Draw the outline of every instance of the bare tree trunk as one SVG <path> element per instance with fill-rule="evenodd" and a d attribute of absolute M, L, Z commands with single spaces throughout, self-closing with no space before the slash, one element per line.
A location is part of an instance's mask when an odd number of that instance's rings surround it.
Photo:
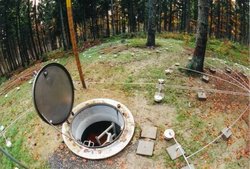
<path fill-rule="evenodd" d="M 209 37 L 211 37 L 213 32 L 212 28 L 213 24 L 213 1 L 210 1 L 210 10 L 211 8 L 210 13 L 210 19 L 209 32 Z"/>
<path fill-rule="evenodd" d="M 156 3 L 156 0 L 148 0 L 148 34 L 147 41 L 146 45 L 149 46 L 155 46 L 155 39 L 156 25 L 155 21 L 156 11 L 155 7 Z"/>
<path fill-rule="evenodd" d="M 186 15 L 186 19 L 185 22 L 186 20 L 185 27 L 185 31 L 188 33 L 190 33 L 190 0 L 187 0 L 186 3 L 186 12 L 187 10 Z"/>
<path fill-rule="evenodd" d="M 113 5 L 113 0 L 111 0 L 111 18 L 112 22 L 111 20 L 112 33 L 113 37 L 115 35 L 114 24 L 114 14 L 113 7 L 114 3 Z"/>
<path fill-rule="evenodd" d="M 36 59 L 37 60 L 39 60 L 39 56 L 37 51 L 35 42 L 33 36 L 34 38 L 33 34 L 32 25 L 30 13 L 30 0 L 28 0 L 27 4 L 28 6 L 28 12 L 27 10 L 28 14 L 28 18 L 29 28 L 31 43 L 31 49 L 33 47 Z"/>
<path fill-rule="evenodd" d="M 168 31 L 170 31 L 171 33 L 172 29 L 172 0 L 170 0 L 169 4 L 170 2 L 169 16 L 169 20 Z"/>
<path fill-rule="evenodd" d="M 66 39 L 66 35 L 64 23 L 63 13 L 62 8 L 62 4 L 61 0 L 58 0 L 59 9 L 60 19 L 62 34 L 62 38 L 64 49 L 65 50 L 69 49 L 68 48 L 68 44 Z"/>
<path fill-rule="evenodd" d="M 109 20 L 108 7 L 109 4 L 107 2 L 106 12 L 105 10 L 106 14 L 106 36 L 109 37 L 110 37 L 110 33 Z"/>
<path fill-rule="evenodd" d="M 36 0 L 34 0 L 34 5 L 35 3 L 34 8 L 34 15 L 35 23 L 36 31 L 37 39 L 40 51 L 41 56 L 43 53 L 43 51 L 40 38 L 39 33 L 38 23 L 37 16 L 37 11 Z"/>
<path fill-rule="evenodd" d="M 220 38 L 221 37 L 220 32 L 221 31 L 220 28 L 221 17 L 220 14 L 221 16 L 220 9 L 221 11 L 220 7 L 221 9 L 220 4 L 220 0 L 217 2 L 217 18 L 216 33 L 216 38 Z"/>
<path fill-rule="evenodd" d="M 205 55 L 207 39 L 208 27 L 208 23 L 209 5 L 209 0 L 199 0 L 198 3 L 198 24 L 196 38 L 196 45 L 192 60 L 190 66 L 191 69 L 199 71 L 203 71 L 203 67 Z"/>

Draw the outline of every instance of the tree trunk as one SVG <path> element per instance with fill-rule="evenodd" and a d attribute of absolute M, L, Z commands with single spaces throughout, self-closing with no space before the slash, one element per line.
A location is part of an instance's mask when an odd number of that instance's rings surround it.
<path fill-rule="evenodd" d="M 114 3 L 113 5 L 113 0 L 111 0 L 111 21 L 112 33 L 113 37 L 115 35 L 114 24 L 114 14 L 113 7 Z"/>
<path fill-rule="evenodd" d="M 189 25 L 190 21 L 190 0 L 187 0 L 186 3 L 186 12 L 187 10 L 186 14 L 186 18 L 185 22 L 186 20 L 185 27 L 185 31 L 188 33 L 190 33 L 190 23 Z"/>
<path fill-rule="evenodd" d="M 155 46 L 155 39 L 156 23 L 155 23 L 156 9 L 155 11 L 156 0 L 148 0 L 148 34 L 147 41 L 146 45 L 149 46 Z"/>
<path fill-rule="evenodd" d="M 220 0 L 217 2 L 217 23 L 216 28 L 217 26 L 216 31 L 216 38 L 220 38 L 220 24 L 221 20 L 219 19 L 221 19 L 220 12 Z"/>
<path fill-rule="evenodd" d="M 35 21 L 36 31 L 37 39 L 40 51 L 41 56 L 43 53 L 43 51 L 40 38 L 39 33 L 38 22 L 37 18 L 36 14 L 37 16 L 37 11 L 36 0 L 34 0 L 34 5 L 35 3 L 34 8 L 34 17 Z"/>
<path fill-rule="evenodd" d="M 198 71 L 203 71 L 203 67 L 205 54 L 206 48 L 207 39 L 208 25 L 209 4 L 209 0 L 199 0 L 198 3 L 198 24 L 196 38 L 196 45 L 193 56 L 190 66 L 191 69 Z"/>
<path fill-rule="evenodd" d="M 169 15 L 169 20 L 168 31 L 170 31 L 171 33 L 172 29 L 172 0 L 170 0 L 169 4 L 170 2 Z"/>
<path fill-rule="evenodd" d="M 167 31 L 167 8 L 165 6 L 164 17 L 164 31 Z"/>
<path fill-rule="evenodd" d="M 181 10 L 180 25 L 180 30 L 179 28 L 180 32 L 184 32 L 186 29 L 186 16 L 187 14 L 186 1 L 182 1 L 181 4 Z"/>
<path fill-rule="evenodd" d="M 157 28 L 157 30 L 160 34 L 161 32 L 161 27 L 162 21 L 161 23 L 162 19 L 161 17 L 162 9 L 162 4 L 160 1 L 158 4 L 158 21 L 157 24 L 158 22 Z"/>
<path fill-rule="evenodd" d="M 31 42 L 31 46 L 33 47 L 36 59 L 37 60 L 39 60 L 39 55 L 38 55 L 34 39 L 33 36 L 34 38 L 33 34 L 32 25 L 30 13 L 30 0 L 28 0 L 27 4 L 28 2 L 28 12 L 27 10 L 28 17 L 29 29 Z"/>
<path fill-rule="evenodd" d="M 213 1 L 210 1 L 210 20 L 209 33 L 209 37 L 211 37 L 213 32 L 212 26 L 213 28 Z"/>
<path fill-rule="evenodd" d="M 64 50 L 67 50 L 68 49 L 68 45 L 66 37 L 65 29 L 63 15 L 62 7 L 62 3 L 61 0 L 58 0 L 59 10 L 60 18 L 61 28 L 62 34 L 62 38 Z"/>
<path fill-rule="evenodd" d="M 106 12 L 106 26 L 107 24 L 106 29 L 106 36 L 109 37 L 110 37 L 110 33 L 109 20 L 108 7 L 108 3 L 107 5 L 106 9 L 107 8 L 105 12 Z"/>

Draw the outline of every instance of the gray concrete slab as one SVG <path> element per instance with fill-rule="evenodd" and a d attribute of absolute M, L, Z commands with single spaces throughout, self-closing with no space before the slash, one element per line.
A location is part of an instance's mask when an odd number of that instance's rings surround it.
<path fill-rule="evenodd" d="M 142 128 L 141 137 L 145 138 L 156 139 L 157 133 L 157 127 L 151 126 L 143 126 Z"/>
<path fill-rule="evenodd" d="M 207 98 L 206 93 L 202 91 L 198 91 L 197 94 L 199 100 L 201 101 L 205 101 Z"/>
<path fill-rule="evenodd" d="M 232 71 L 232 69 L 228 67 L 225 68 L 225 69 L 227 73 L 231 73 Z"/>
<path fill-rule="evenodd" d="M 203 81 L 207 83 L 209 82 L 209 77 L 205 75 L 202 76 L 202 81 Z"/>
<path fill-rule="evenodd" d="M 172 160 L 174 160 L 181 156 L 182 156 L 182 152 L 184 152 L 185 155 L 185 152 L 182 148 L 182 147 L 176 144 L 175 144 L 171 146 L 166 149 Z"/>
<path fill-rule="evenodd" d="M 153 154 L 154 147 L 154 143 L 153 141 L 149 141 L 139 140 L 139 143 L 137 149 L 136 154 L 148 156 L 152 156 Z"/>
<path fill-rule="evenodd" d="M 225 128 L 220 132 L 223 133 L 222 137 L 224 140 L 228 140 L 232 134 L 232 132 L 229 128 Z"/>
<path fill-rule="evenodd" d="M 209 71 L 214 74 L 215 72 L 216 74 L 216 69 L 214 68 L 209 68 Z"/>
<path fill-rule="evenodd" d="M 189 168 L 189 166 L 182 167 L 181 169 L 195 169 L 194 165 L 192 164 L 191 163 Z"/>

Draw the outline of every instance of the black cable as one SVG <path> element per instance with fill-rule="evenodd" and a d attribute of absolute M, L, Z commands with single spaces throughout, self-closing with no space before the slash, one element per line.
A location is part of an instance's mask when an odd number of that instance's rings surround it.
<path fill-rule="evenodd" d="M 25 169 L 28 169 L 28 167 L 23 164 L 16 159 L 10 154 L 0 146 L 0 151 L 12 161 L 17 164 L 21 167 Z"/>

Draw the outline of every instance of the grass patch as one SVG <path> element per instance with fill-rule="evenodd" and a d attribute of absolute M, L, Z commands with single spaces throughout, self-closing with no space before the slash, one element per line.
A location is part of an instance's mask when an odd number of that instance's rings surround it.
<path fill-rule="evenodd" d="M 6 81 L 8 79 L 4 76 L 2 77 L 0 77 L 0 85 Z"/>
<path fill-rule="evenodd" d="M 235 63 L 241 64 L 245 66 L 249 66 L 249 50 L 247 46 L 240 44 L 239 43 L 226 40 L 221 40 L 212 38 L 208 40 L 207 45 L 207 49 L 206 53 L 212 52 L 212 56 L 219 57 L 217 58 L 221 59 Z M 195 47 L 195 41 L 190 41 L 189 46 L 193 48 Z"/>
<path fill-rule="evenodd" d="M 25 145 L 27 143 L 27 139 L 26 134 L 31 132 L 33 128 L 29 123 L 36 117 L 32 103 L 31 92 L 32 85 L 27 82 L 21 85 L 19 91 L 15 88 L 8 92 L 8 97 L 0 97 L 0 103 L 2 107 L 0 111 L 1 119 L 0 124 L 6 127 L 18 117 L 23 113 L 27 113 L 22 117 L 7 130 L 5 134 L 6 138 L 10 138 L 12 145 L 10 148 L 7 148 L 5 144 L 5 139 L 2 137 L 0 137 L 0 145 L 5 149 L 15 158 L 23 163 L 27 166 L 31 168 L 47 168 L 46 162 L 34 159 L 34 158 L 29 150 Z M 1 153 L 0 154 L 0 164 L 1 168 L 13 168 L 18 166 L 10 160 Z"/>
<path fill-rule="evenodd" d="M 28 132 L 32 130 L 32 127 L 26 122 L 30 122 L 34 117 L 34 113 L 29 112 L 26 116 L 13 125 L 5 134 L 6 138 L 10 138 L 12 145 L 10 148 L 5 147 L 5 140 L 2 138 L 0 138 L 0 145 L 4 147 L 11 155 L 19 161 L 20 161 L 27 166 L 31 168 L 48 168 L 48 166 L 47 162 L 36 160 L 28 150 L 29 150 L 25 145 L 27 141 L 27 138 L 25 137 L 26 133 L 30 133 Z M 13 168 L 17 166 L 17 165 L 2 154 L 0 154 L 0 164 L 1 168 Z"/>

